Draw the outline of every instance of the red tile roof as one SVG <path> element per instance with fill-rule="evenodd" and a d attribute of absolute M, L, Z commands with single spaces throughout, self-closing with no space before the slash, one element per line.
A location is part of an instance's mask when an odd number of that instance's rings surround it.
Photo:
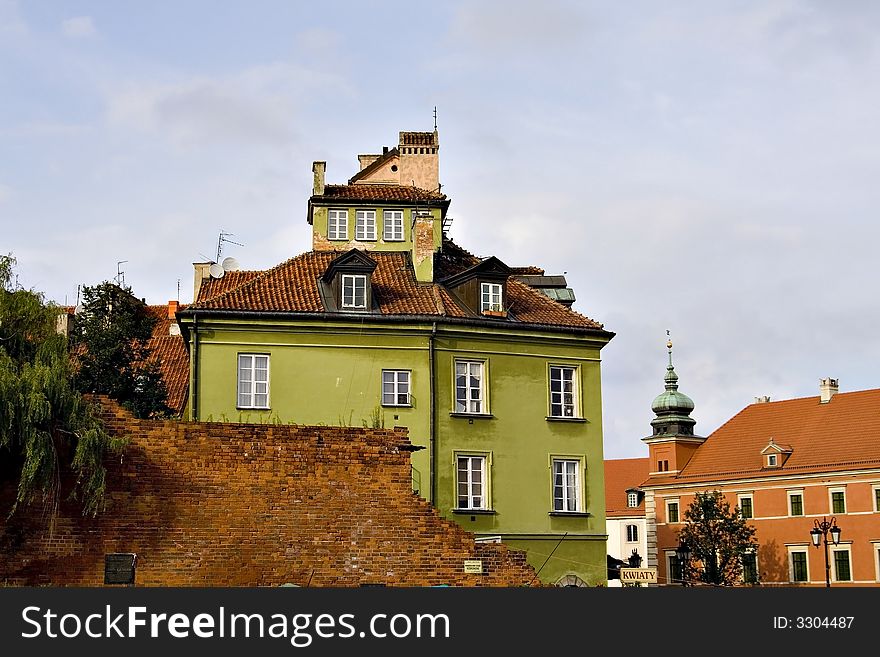
<path fill-rule="evenodd" d="M 638 507 L 628 507 L 626 489 L 636 488 L 647 478 L 649 471 L 649 458 L 631 458 L 625 459 L 604 460 L 606 517 L 628 517 L 645 515 L 644 499 L 641 500 Z"/>
<path fill-rule="evenodd" d="M 181 335 L 170 335 L 170 329 L 175 320 L 167 317 L 168 309 L 166 305 L 148 307 L 150 312 L 158 318 L 148 345 L 152 352 L 152 357 L 159 362 L 161 373 L 167 389 L 168 395 L 166 403 L 170 409 L 179 415 L 184 410 L 188 392 L 189 358 Z"/>
<path fill-rule="evenodd" d="M 710 435 L 677 476 L 653 476 L 645 484 L 714 482 L 723 479 L 766 477 L 880 467 L 880 389 L 835 394 L 829 403 L 820 403 L 819 396 L 749 405 Z M 792 448 L 791 454 L 780 468 L 764 468 L 761 452 L 768 444 L 771 436 L 776 443 Z"/>
<path fill-rule="evenodd" d="M 203 280 L 199 289 L 198 298 L 196 301 L 201 302 L 216 297 L 249 281 L 263 273 L 263 271 L 243 270 L 226 272 L 222 278 L 211 278 Z"/>
<path fill-rule="evenodd" d="M 319 291 L 318 282 L 333 259 L 341 254 L 337 251 L 314 251 L 299 255 L 263 272 L 250 272 L 240 278 L 241 284 L 215 295 L 231 272 L 222 278 L 211 282 L 211 286 L 190 309 L 281 312 L 326 312 Z M 368 255 L 378 263 L 372 277 L 372 293 L 382 315 L 426 315 L 456 317 L 472 316 L 471 312 L 459 305 L 442 285 L 417 282 L 408 254 L 403 252 L 373 252 Z M 602 325 L 555 302 L 530 287 L 511 279 L 508 283 L 508 300 L 511 314 L 518 322 L 587 329 L 602 329 Z M 451 260 L 446 261 L 445 249 L 435 260 L 437 265 L 448 270 L 476 264 L 480 260 L 468 255 L 469 261 L 462 257 L 463 252 L 448 241 Z"/>
<path fill-rule="evenodd" d="M 396 201 L 443 201 L 447 198 L 445 194 L 427 190 L 412 186 L 389 184 L 359 184 L 343 185 L 329 184 L 325 186 L 324 194 L 320 196 L 314 196 L 312 200 L 323 199 L 331 199 L 335 201 L 352 200 L 356 201 L 367 200 Z"/>

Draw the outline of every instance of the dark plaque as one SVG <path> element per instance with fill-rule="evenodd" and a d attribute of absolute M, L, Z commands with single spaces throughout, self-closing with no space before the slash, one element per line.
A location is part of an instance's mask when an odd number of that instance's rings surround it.
<path fill-rule="evenodd" d="M 135 575 L 136 554 L 130 553 L 114 553 L 105 555 L 105 563 L 104 584 L 107 585 L 119 584 L 124 585 L 134 585 Z"/>

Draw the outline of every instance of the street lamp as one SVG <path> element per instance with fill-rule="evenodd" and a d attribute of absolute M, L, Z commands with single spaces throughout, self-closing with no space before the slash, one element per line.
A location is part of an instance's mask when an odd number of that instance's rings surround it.
<path fill-rule="evenodd" d="M 637 549 L 633 549 L 631 556 L 628 559 L 629 566 L 632 568 L 640 568 L 643 558 L 638 554 Z"/>
<path fill-rule="evenodd" d="M 683 539 L 680 539 L 679 545 L 676 550 L 676 557 L 678 562 L 682 586 L 686 586 L 685 565 L 689 563 L 691 552 L 689 547 Z"/>
<path fill-rule="evenodd" d="M 818 548 L 821 542 L 824 541 L 824 552 L 826 576 L 826 587 L 830 587 L 830 567 L 828 553 L 828 534 L 831 534 L 832 541 L 835 546 L 839 544 L 840 540 L 841 530 L 836 523 L 836 518 L 833 516 L 829 522 L 824 516 L 822 521 L 814 520 L 814 527 L 810 532 L 812 542 L 814 546 Z"/>

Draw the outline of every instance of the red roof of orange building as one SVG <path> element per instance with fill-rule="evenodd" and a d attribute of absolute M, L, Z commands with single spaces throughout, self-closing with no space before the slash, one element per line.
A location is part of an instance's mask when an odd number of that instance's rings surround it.
<path fill-rule="evenodd" d="M 314 201 L 327 198 L 335 201 L 348 200 L 419 201 L 442 201 L 447 199 L 446 195 L 438 192 L 426 190 L 413 186 L 390 184 L 373 184 L 366 183 L 346 185 L 330 184 L 325 186 L 323 195 L 312 197 Z"/>
<path fill-rule="evenodd" d="M 652 477 L 644 484 L 694 483 L 732 479 L 829 472 L 880 466 L 880 389 L 835 394 L 828 403 L 821 403 L 818 396 L 781 401 L 752 404 L 746 407 L 709 436 L 678 475 Z M 765 467 L 761 453 L 771 440 L 792 450 L 780 467 Z"/>
<path fill-rule="evenodd" d="M 189 359 L 183 340 L 180 335 L 171 335 L 170 329 L 175 320 L 168 317 L 168 309 L 166 305 L 148 307 L 150 312 L 158 318 L 148 345 L 152 352 L 152 357 L 159 362 L 160 370 L 168 392 L 166 403 L 171 410 L 178 414 L 182 412 L 185 405 L 188 393 Z"/>
<path fill-rule="evenodd" d="M 628 459 L 604 460 L 606 516 L 610 518 L 615 517 L 630 517 L 638 515 L 645 516 L 644 498 L 640 499 L 639 507 L 628 507 L 627 490 L 638 487 L 647 477 L 649 472 L 649 458 L 630 458 Z"/>

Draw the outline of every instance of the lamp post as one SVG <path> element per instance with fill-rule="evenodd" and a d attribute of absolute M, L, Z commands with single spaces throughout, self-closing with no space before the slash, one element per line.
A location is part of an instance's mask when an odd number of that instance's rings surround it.
<path fill-rule="evenodd" d="M 643 559 L 638 553 L 637 549 L 633 549 L 631 555 L 628 559 L 629 566 L 632 568 L 640 568 L 642 563 Z"/>
<path fill-rule="evenodd" d="M 676 550 L 676 558 L 678 562 L 682 586 L 687 586 L 687 579 L 685 575 L 685 569 L 690 560 L 691 553 L 688 545 L 684 540 L 680 539 L 679 545 Z"/>
<path fill-rule="evenodd" d="M 824 553 L 826 577 L 826 587 L 830 587 L 830 566 L 828 552 L 828 535 L 831 534 L 832 541 L 835 546 L 839 544 L 840 540 L 841 530 L 836 523 L 836 518 L 833 516 L 829 522 L 824 516 L 822 521 L 814 520 L 814 527 L 810 532 L 812 542 L 815 547 L 819 547 L 820 541 L 824 543 Z"/>

